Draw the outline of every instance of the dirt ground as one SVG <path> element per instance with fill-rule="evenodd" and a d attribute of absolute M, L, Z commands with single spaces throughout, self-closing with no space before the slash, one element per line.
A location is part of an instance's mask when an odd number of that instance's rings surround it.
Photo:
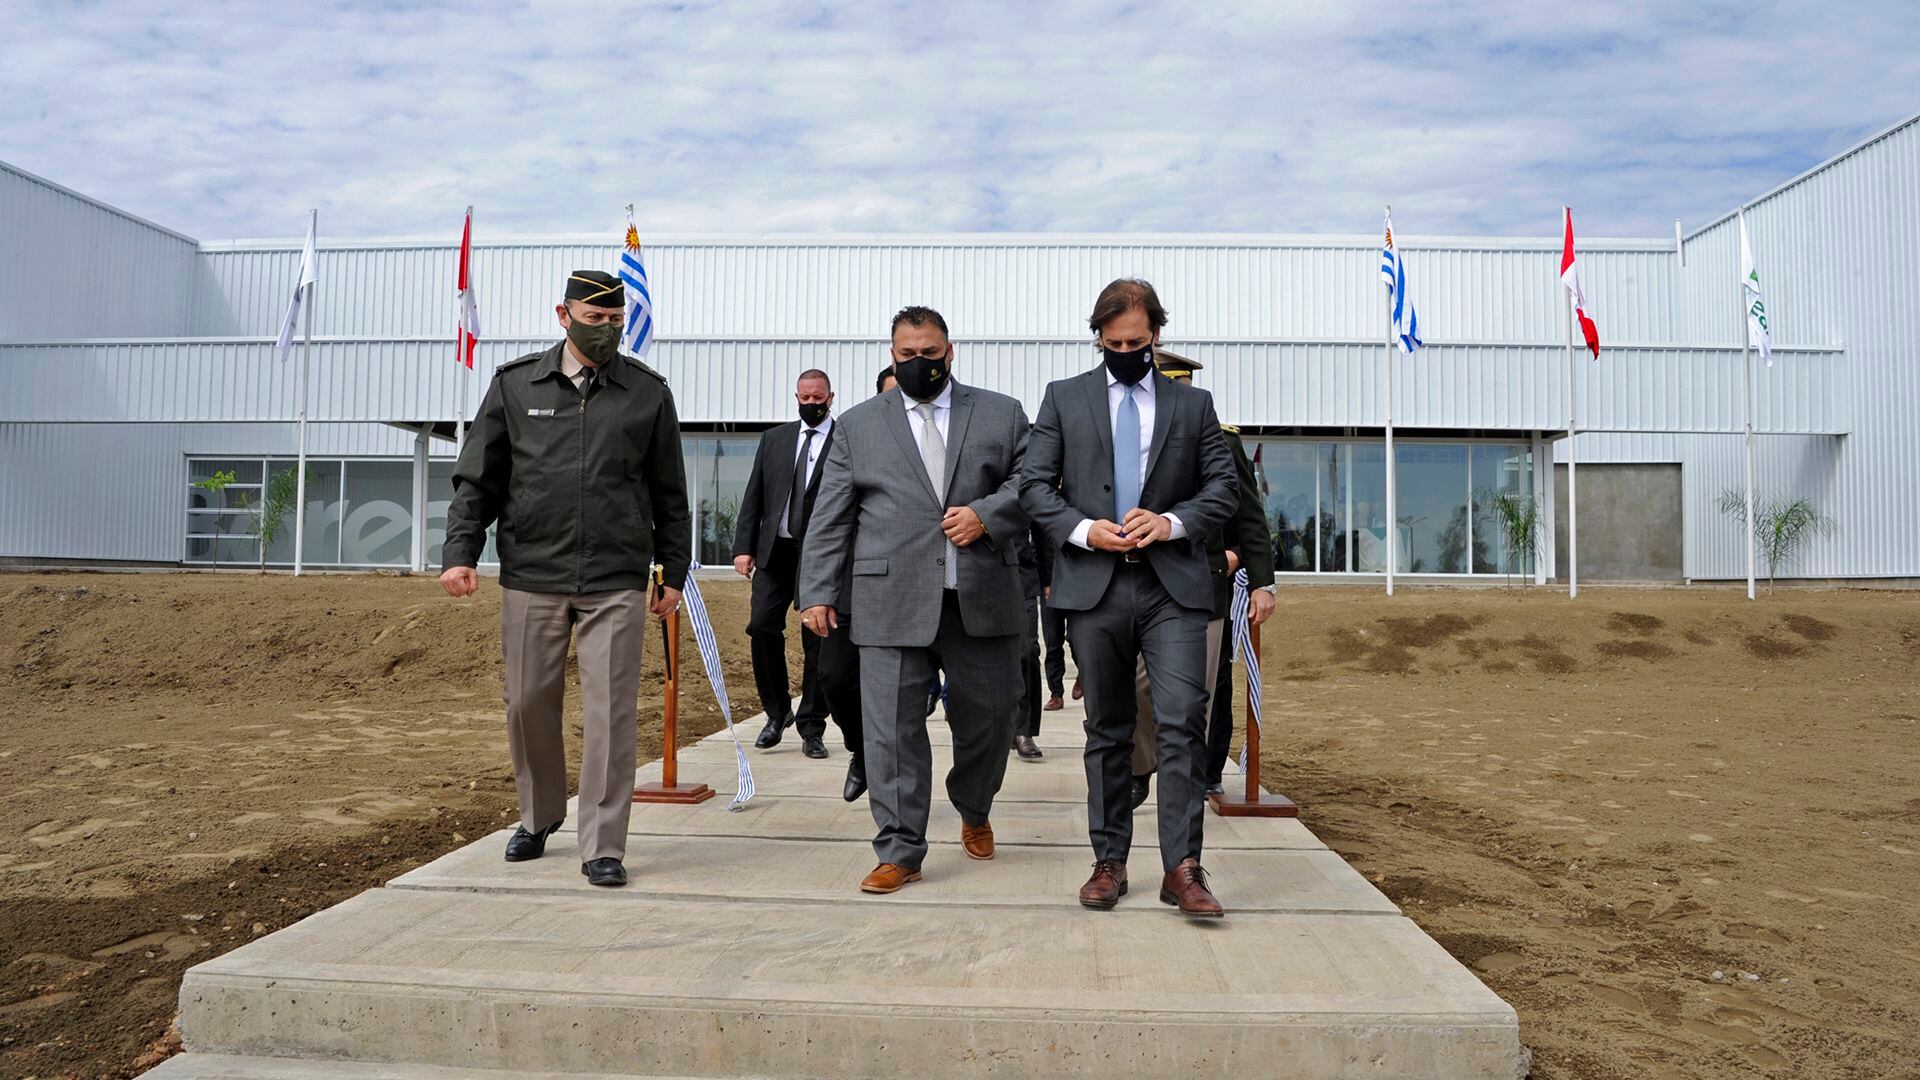
<path fill-rule="evenodd" d="M 1371 589 L 1287 588 L 1267 633 L 1266 784 L 1297 799 L 1309 824 L 1518 1009 L 1540 1079 L 1920 1076 L 1920 768 L 1920 593 L 1789 592 L 1751 606 L 1735 591 L 1588 589 L 1580 599 L 1523 590 L 1409 590 L 1390 600 Z M 511 821 L 513 801 L 499 704 L 498 589 L 454 603 L 427 578 L 208 575 L 0 574 L 0 649 L 10 650 L 0 703 L 0 1076 L 125 1076 L 158 1059 L 185 968 L 359 891 Z M 756 710 L 744 641 L 744 583 L 706 583 L 741 719 Z M 684 639 L 682 741 L 719 726 L 688 635 Z M 642 760 L 660 753 L 657 705 L 642 700 Z M 648 648 L 649 684 L 659 677 L 658 639 Z"/>

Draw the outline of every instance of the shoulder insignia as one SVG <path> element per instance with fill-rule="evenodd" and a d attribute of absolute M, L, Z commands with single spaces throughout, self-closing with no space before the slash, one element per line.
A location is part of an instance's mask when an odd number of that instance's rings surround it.
<path fill-rule="evenodd" d="M 1241 433 L 1240 428 L 1236 425 L 1222 423 L 1220 426 L 1222 431 L 1229 434 L 1237 435 Z"/>
<path fill-rule="evenodd" d="M 626 355 L 625 359 L 646 374 L 664 384 L 669 382 L 661 372 L 637 358 Z"/>

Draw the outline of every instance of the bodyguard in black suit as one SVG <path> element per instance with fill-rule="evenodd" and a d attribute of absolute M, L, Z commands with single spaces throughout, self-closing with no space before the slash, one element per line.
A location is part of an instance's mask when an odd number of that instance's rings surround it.
<path fill-rule="evenodd" d="M 792 707 L 785 641 L 787 617 L 795 602 L 795 584 L 804 534 L 817 492 L 820 470 L 833 434 L 833 394 L 827 374 L 811 368 L 797 378 L 795 395 L 800 417 L 765 432 L 758 446 L 738 516 L 733 548 L 735 570 L 753 581 L 748 631 L 757 690 L 768 719 L 755 744 L 762 750 L 780 743 L 785 727 L 796 726 L 802 738 L 803 754 L 814 759 L 827 757 L 823 739 L 829 704 L 818 673 L 820 638 L 802 634 L 803 670 L 797 720 Z M 849 750 L 860 746 L 857 728 L 848 740 Z"/>
<path fill-rule="evenodd" d="M 1207 732 L 1205 706 L 1214 673 L 1206 668 L 1206 625 L 1213 606 L 1212 577 L 1203 538 L 1223 527 L 1237 508 L 1235 465 L 1208 393 L 1153 373 L 1153 352 L 1167 316 L 1150 284 L 1122 278 L 1104 289 L 1089 320 L 1105 359 L 1099 368 L 1049 385 L 1030 438 L 1021 478 L 1022 504 L 1054 549 L 1052 603 L 1069 614 L 1068 631 L 1085 686 L 1089 828 L 1096 862 L 1079 900 L 1090 908 L 1112 908 L 1125 893 L 1132 833 L 1130 760 L 1136 717 L 1135 666 L 1143 656 L 1151 678 L 1161 780 L 1158 820 L 1163 869 L 1160 898 L 1191 916 L 1221 916 L 1201 865 Z"/>

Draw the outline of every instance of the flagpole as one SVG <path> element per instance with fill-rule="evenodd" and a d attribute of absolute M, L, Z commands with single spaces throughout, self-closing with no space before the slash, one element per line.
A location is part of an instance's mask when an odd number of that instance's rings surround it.
<path fill-rule="evenodd" d="M 1394 294 L 1389 291 L 1385 310 L 1387 326 L 1385 338 L 1386 396 L 1385 416 L 1386 494 L 1387 509 L 1386 536 L 1387 557 L 1386 568 L 1386 593 L 1390 598 L 1394 593 L 1395 550 L 1397 545 L 1395 521 L 1397 507 L 1396 476 L 1394 444 L 1393 398 L 1394 340 L 1396 332 L 1393 315 Z M 1389 204 L 1384 210 L 1389 221 L 1391 208 Z M 1395 252 L 1397 268 L 1399 255 L 1397 246 Z M 1401 303 L 1406 302 L 1404 297 L 1399 297 Z"/>
<path fill-rule="evenodd" d="M 294 533 L 294 576 L 301 576 L 304 569 L 304 531 L 306 503 L 306 475 L 308 391 L 311 345 L 311 326 L 316 280 L 307 282 L 307 294 L 303 303 L 304 337 L 299 376 L 297 427 L 298 433 L 295 528 Z M 310 236 L 317 236 L 317 208 L 310 211 Z"/>
<path fill-rule="evenodd" d="M 1753 411 L 1752 332 L 1746 321 L 1748 303 L 1744 281 L 1736 285 L 1742 307 L 1744 404 L 1744 449 L 1747 594 L 1750 601 L 1756 600 L 1756 566 L 1755 477 Z M 1741 243 L 1747 244 L 1743 207 L 1738 214 Z"/>
<path fill-rule="evenodd" d="M 1394 596 L 1395 586 L 1394 578 L 1397 542 L 1396 520 L 1397 504 L 1393 408 L 1394 330 L 1390 300 L 1387 314 L 1388 322 L 1386 345 L 1386 412 L 1385 429 L 1387 528 L 1386 594 Z"/>
<path fill-rule="evenodd" d="M 1573 297 L 1567 296 L 1563 305 L 1563 319 L 1565 323 L 1565 337 L 1566 387 L 1568 467 L 1569 598 L 1578 598 L 1577 572 L 1577 485 L 1576 481 L 1577 453 L 1575 446 L 1574 368 L 1573 359 Z"/>

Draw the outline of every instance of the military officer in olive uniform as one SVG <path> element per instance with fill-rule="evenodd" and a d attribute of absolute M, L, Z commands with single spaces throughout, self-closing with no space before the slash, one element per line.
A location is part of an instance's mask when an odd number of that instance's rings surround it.
<path fill-rule="evenodd" d="M 624 852 L 635 774 L 638 683 L 648 615 L 665 616 L 677 607 L 691 557 L 691 521 L 677 414 L 672 394 L 659 372 L 618 352 L 624 309 L 623 289 L 616 277 L 584 269 L 571 274 L 556 312 L 565 340 L 498 368 L 472 425 L 453 474 L 454 495 L 448 510 L 441 585 L 453 597 L 473 595 L 488 526 L 497 521 L 508 733 L 522 818 L 505 851 L 509 863 L 537 858 L 564 818 L 568 793 L 562 715 L 569 641 L 577 638 L 584 721 L 577 832 L 582 872 L 594 886 L 625 884 Z M 650 575 L 657 561 L 665 581 L 656 587 Z"/>
<path fill-rule="evenodd" d="M 1233 455 L 1239 490 L 1236 511 L 1223 528 L 1205 537 L 1215 603 L 1206 630 L 1207 672 L 1228 671 L 1226 680 L 1215 679 L 1208 703 L 1209 717 L 1205 784 L 1209 794 L 1219 791 L 1224 764 L 1229 754 L 1233 725 L 1231 697 L 1231 646 L 1225 646 L 1236 572 L 1243 567 L 1248 570 L 1250 591 L 1249 621 L 1260 626 L 1274 611 L 1274 557 L 1262 495 L 1238 427 L 1222 423 L 1221 430 Z M 1156 769 L 1156 729 L 1149 696 L 1151 686 L 1143 660 L 1136 672 L 1137 721 L 1132 763 L 1133 779 L 1129 799 L 1136 809 L 1149 795 L 1151 775 Z M 1154 360 L 1159 372 L 1170 379 L 1191 384 L 1194 371 L 1204 370 L 1204 364 L 1163 348 L 1155 351 Z"/>

